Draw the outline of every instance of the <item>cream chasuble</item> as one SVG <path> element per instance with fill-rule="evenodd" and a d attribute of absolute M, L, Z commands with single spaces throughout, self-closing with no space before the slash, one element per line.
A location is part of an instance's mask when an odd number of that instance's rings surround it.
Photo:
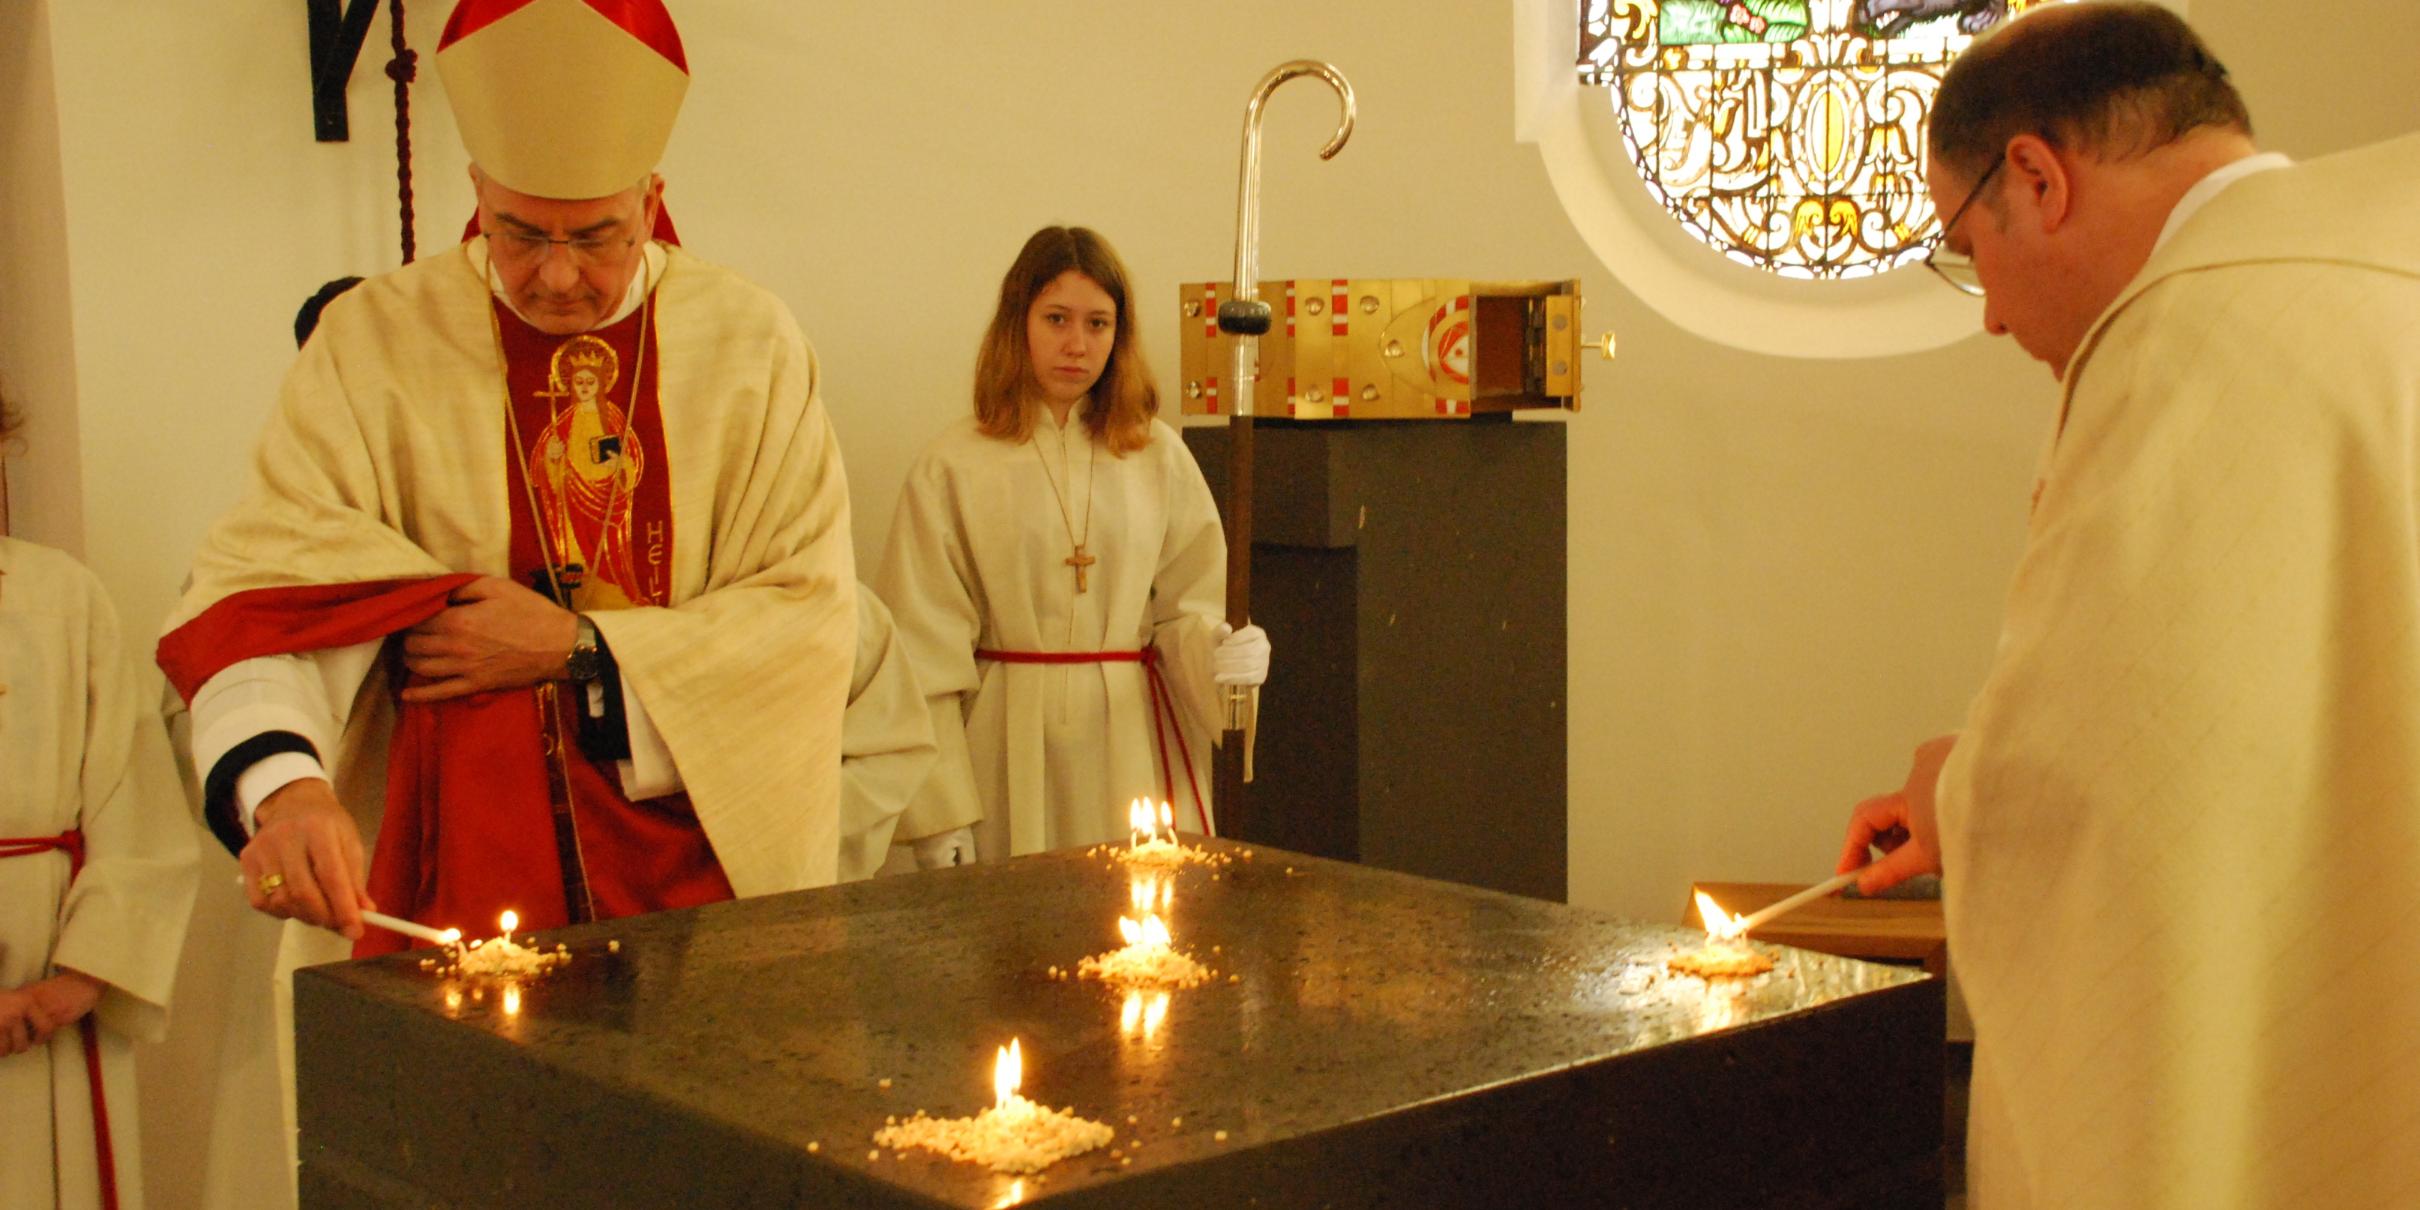
<path fill-rule="evenodd" d="M 2420 137 L 2240 179 L 2185 221 L 2101 320 L 2068 371 L 2060 432 L 2047 457 L 1998 656 L 1939 784 L 1948 930 L 1979 1037 L 1972 1103 L 1969 1189 L 1975 1207 L 2405 1207 L 2420 1205 L 2420 239 Z"/>
<path fill-rule="evenodd" d="M 95 1010 L 119 1206 L 143 1205 L 132 1041 L 156 1042 L 165 1034 L 169 997 L 195 891 L 197 838 L 152 699 L 140 692 L 111 607 L 90 572 L 59 552 L 0 536 L 0 838 L 45 837 L 80 828 L 87 855 L 71 885 L 68 856 L 57 851 L 0 858 L 0 987 L 17 988 L 71 966 L 108 984 Z M 0 1060 L 0 1205 L 16 1210 L 100 1205 L 92 1105 L 81 1031 L 70 1026 L 32 1050 Z"/>
<path fill-rule="evenodd" d="M 608 609 L 593 615 L 628 685 L 661 735 L 732 888 L 743 897 L 827 884 L 836 878 L 839 728 L 854 645 L 854 581 L 844 477 L 827 418 L 816 397 L 818 367 L 785 307 L 760 288 L 671 248 L 655 295 L 653 324 L 665 449 L 656 453 L 675 527 L 667 608 Z M 504 403 L 487 286 L 473 267 L 477 242 L 363 283 L 334 302 L 288 377 L 244 500 L 209 533 L 170 630 L 239 590 L 471 573 L 507 574 L 508 510 L 528 506 L 507 492 Z M 392 701 L 382 671 L 373 667 L 346 709 L 333 779 L 374 838 Z"/>
<path fill-rule="evenodd" d="M 667 750 L 732 888 L 742 897 L 827 884 L 837 876 L 841 721 L 855 640 L 854 574 L 845 479 L 819 395 L 819 368 L 786 308 L 763 289 L 669 247 L 654 298 L 654 362 L 674 530 L 669 607 L 603 610 L 594 620 Z M 246 589 L 432 576 L 460 570 L 506 575 L 510 510 L 528 506 L 507 493 L 504 391 L 480 240 L 360 284 L 332 303 L 286 380 L 241 502 L 209 532 L 170 631 L 223 597 Z M 285 929 L 272 984 L 275 1031 L 222 1058 L 221 1088 L 252 1131 L 213 1129 L 210 1194 L 245 1184 L 237 1169 L 284 1157 L 294 1129 L 289 972 L 301 965 L 344 958 L 351 948 L 337 935 L 295 924 Z M 359 648 L 309 654 L 342 731 L 321 753 L 334 756 L 331 778 L 372 844 L 378 834 L 393 700 L 382 669 Z M 257 1104 L 261 1040 L 273 1047 L 283 1114 Z"/>
<path fill-rule="evenodd" d="M 941 758 L 899 825 L 900 838 L 920 838 L 979 821 L 978 851 L 991 858 L 1126 838 L 1130 801 L 1166 797 L 1145 670 L 1137 663 L 1042 665 L 977 660 L 976 650 L 1073 653 L 1156 648 L 1193 767 L 1191 786 L 1177 744 L 1168 743 L 1176 827 L 1201 829 L 1193 784 L 1208 796 L 1214 701 L 1209 659 L 1223 611 L 1226 542 L 1200 469 L 1173 428 L 1154 420 L 1150 444 L 1122 457 L 1094 451 L 1079 417 L 1062 427 L 1044 409 L 1031 441 L 1015 444 L 982 435 L 971 417 L 956 421 L 926 449 L 907 476 L 876 587 L 891 608 L 931 710 Z M 1078 539 L 1094 563 L 1070 566 Z"/>

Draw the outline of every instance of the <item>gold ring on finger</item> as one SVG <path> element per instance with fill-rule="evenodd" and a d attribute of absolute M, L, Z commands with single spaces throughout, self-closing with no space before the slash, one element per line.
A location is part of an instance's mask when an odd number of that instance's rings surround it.
<path fill-rule="evenodd" d="M 284 887 L 286 880 L 281 873 L 269 873 L 261 877 L 258 881 L 258 888 L 263 896 L 272 896 Z"/>

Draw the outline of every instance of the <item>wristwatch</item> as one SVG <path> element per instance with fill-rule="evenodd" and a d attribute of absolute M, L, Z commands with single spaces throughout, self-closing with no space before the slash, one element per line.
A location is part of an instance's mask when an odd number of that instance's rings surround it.
<path fill-rule="evenodd" d="M 599 633 L 593 622 L 584 614 L 577 614 L 576 619 L 576 635 L 574 644 L 565 660 L 565 672 L 568 679 L 576 683 L 594 682 L 602 675 L 603 663 Z"/>

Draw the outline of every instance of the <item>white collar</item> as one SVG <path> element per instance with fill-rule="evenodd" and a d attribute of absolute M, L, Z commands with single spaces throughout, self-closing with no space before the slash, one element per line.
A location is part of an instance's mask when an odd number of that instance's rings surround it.
<path fill-rule="evenodd" d="M 663 245 L 650 241 L 644 245 L 644 263 L 640 272 L 634 274 L 618 307 L 590 330 L 607 327 L 627 317 L 644 301 L 650 284 L 660 279 L 668 257 Z M 526 322 L 528 317 L 522 314 L 503 290 L 501 284 L 488 276 L 487 238 L 481 234 L 467 242 L 464 247 L 473 269 L 482 279 L 490 282 L 491 292 Z"/>
<path fill-rule="evenodd" d="M 2281 152 L 2265 152 L 2239 158 L 2209 172 L 2182 195 L 2171 211 L 2154 244 L 2155 252 L 2196 212 L 2226 188 L 2237 181 L 2260 172 L 2289 167 L 2293 161 Z"/>

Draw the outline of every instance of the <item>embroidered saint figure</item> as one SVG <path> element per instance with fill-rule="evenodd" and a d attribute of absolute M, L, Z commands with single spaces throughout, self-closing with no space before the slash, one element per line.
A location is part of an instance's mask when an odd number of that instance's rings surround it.
<path fill-rule="evenodd" d="M 649 599 L 634 571 L 630 553 L 632 500 L 645 469 L 645 455 L 624 409 L 609 398 L 620 377 L 619 355 L 608 342 L 584 333 L 562 342 L 552 357 L 547 392 L 552 418 L 536 441 L 527 473 L 536 491 L 551 554 L 574 609 L 611 609 Z"/>

